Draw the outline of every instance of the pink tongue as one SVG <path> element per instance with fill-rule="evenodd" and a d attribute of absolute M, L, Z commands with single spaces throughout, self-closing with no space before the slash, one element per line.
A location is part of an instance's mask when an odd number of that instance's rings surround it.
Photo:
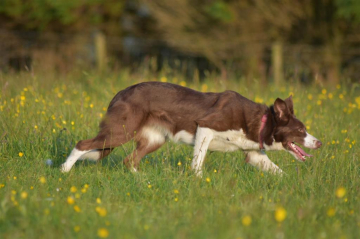
<path fill-rule="evenodd" d="M 294 144 L 297 150 L 303 155 L 308 157 L 312 157 L 314 155 L 307 154 L 303 149 L 298 146 Z"/>

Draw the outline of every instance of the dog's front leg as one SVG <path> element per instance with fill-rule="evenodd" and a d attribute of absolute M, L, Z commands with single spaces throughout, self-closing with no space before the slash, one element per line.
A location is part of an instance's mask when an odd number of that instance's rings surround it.
<path fill-rule="evenodd" d="M 268 171 L 275 174 L 282 174 L 283 172 L 280 168 L 271 161 L 265 153 L 266 152 L 258 151 L 250 151 L 246 153 L 246 162 L 264 171 Z"/>
<path fill-rule="evenodd" d="M 213 132 L 211 129 L 207 128 L 198 127 L 197 129 L 194 148 L 194 155 L 191 167 L 195 172 L 197 176 L 201 177 L 202 175 L 202 167 L 205 157 L 208 148 L 210 143 L 213 138 Z"/>

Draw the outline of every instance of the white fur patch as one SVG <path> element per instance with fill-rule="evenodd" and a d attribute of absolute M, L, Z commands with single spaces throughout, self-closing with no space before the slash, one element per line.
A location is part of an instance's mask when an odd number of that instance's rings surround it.
<path fill-rule="evenodd" d="M 93 150 L 89 151 L 90 152 L 84 154 L 81 156 L 80 157 L 78 160 L 82 160 L 86 159 L 96 161 L 100 159 L 101 153 L 99 150 Z"/>
<path fill-rule="evenodd" d="M 149 144 L 150 145 L 161 144 L 165 143 L 166 138 L 176 143 L 183 143 L 193 145 L 195 140 L 195 136 L 190 133 L 184 130 L 179 131 L 179 132 L 174 135 L 167 129 L 163 127 L 159 126 L 151 125 L 153 126 L 146 126 L 142 129 L 141 133 L 142 137 L 146 138 L 148 140 Z"/>
<path fill-rule="evenodd" d="M 164 128 L 159 126 L 146 126 L 142 128 L 141 132 L 141 136 L 147 139 L 148 140 L 148 144 L 149 146 L 163 144 L 165 141 L 166 136 L 168 133 L 167 129 Z"/>
<path fill-rule="evenodd" d="M 316 143 L 318 140 L 318 139 L 308 133 L 306 133 L 306 137 L 304 139 L 304 145 L 305 147 L 314 149 L 317 148 Z"/>
<path fill-rule="evenodd" d="M 222 132 L 217 132 L 219 131 L 212 130 L 214 137 L 212 141 L 209 146 L 209 149 L 214 151 L 218 151 L 225 152 L 234 151 L 239 149 L 246 150 L 258 150 L 259 148 L 259 143 L 251 140 L 247 139 L 245 134 L 242 129 L 238 130 L 230 130 Z"/>
<path fill-rule="evenodd" d="M 247 156 L 246 161 L 253 166 L 254 166 L 264 171 L 269 171 L 273 173 L 282 173 L 282 170 L 276 165 L 272 162 L 264 152 L 258 151 L 249 151 L 251 152 L 247 152 Z"/>
<path fill-rule="evenodd" d="M 178 143 L 179 142 L 191 145 L 194 145 L 195 141 L 195 139 L 194 135 L 184 130 L 181 130 L 172 137 L 170 135 L 169 139 L 176 143 Z"/>

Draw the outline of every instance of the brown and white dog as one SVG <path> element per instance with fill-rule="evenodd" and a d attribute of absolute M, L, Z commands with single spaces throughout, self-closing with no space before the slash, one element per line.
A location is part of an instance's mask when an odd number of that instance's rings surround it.
<path fill-rule="evenodd" d="M 126 143 L 130 140 L 134 140 L 137 144 L 137 149 L 124 159 L 124 163 L 133 170 L 137 171 L 141 158 L 161 147 L 167 139 L 177 142 L 194 145 L 192 168 L 199 177 L 202 173 L 202 167 L 207 150 L 215 151 L 228 152 L 242 149 L 246 154 L 246 162 L 263 170 L 278 173 L 283 172 L 265 155 L 265 150 L 285 150 L 289 152 L 299 161 L 305 161 L 305 157 L 311 156 L 303 151 L 296 143 L 311 149 L 319 148 L 323 143 L 308 133 L 304 124 L 294 116 L 292 96 L 284 100 L 277 98 L 273 105 L 269 107 L 249 100 L 234 91 L 227 91 L 220 93 L 202 93 L 188 88 L 173 84 L 156 82 L 148 82 L 131 86 L 117 93 L 110 103 L 105 117 L 100 126 L 100 131 L 95 138 L 79 141 L 61 168 L 62 172 L 68 172 L 78 159 L 89 159 L 98 160 L 108 155 L 116 147 Z"/>

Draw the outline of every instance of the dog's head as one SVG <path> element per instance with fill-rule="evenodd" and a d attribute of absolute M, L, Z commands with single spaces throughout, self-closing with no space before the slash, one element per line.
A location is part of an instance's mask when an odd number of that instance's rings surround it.
<path fill-rule="evenodd" d="M 294 116 L 292 96 L 290 97 L 284 100 L 277 98 L 273 106 L 275 117 L 276 125 L 274 133 L 274 138 L 276 142 L 280 142 L 284 148 L 294 156 L 298 160 L 304 162 L 306 157 L 311 157 L 312 155 L 308 154 L 302 149 L 296 144 L 298 144 L 311 149 L 316 149 L 321 147 L 322 143 L 317 139 L 313 136 L 308 133 L 304 124 Z"/>

